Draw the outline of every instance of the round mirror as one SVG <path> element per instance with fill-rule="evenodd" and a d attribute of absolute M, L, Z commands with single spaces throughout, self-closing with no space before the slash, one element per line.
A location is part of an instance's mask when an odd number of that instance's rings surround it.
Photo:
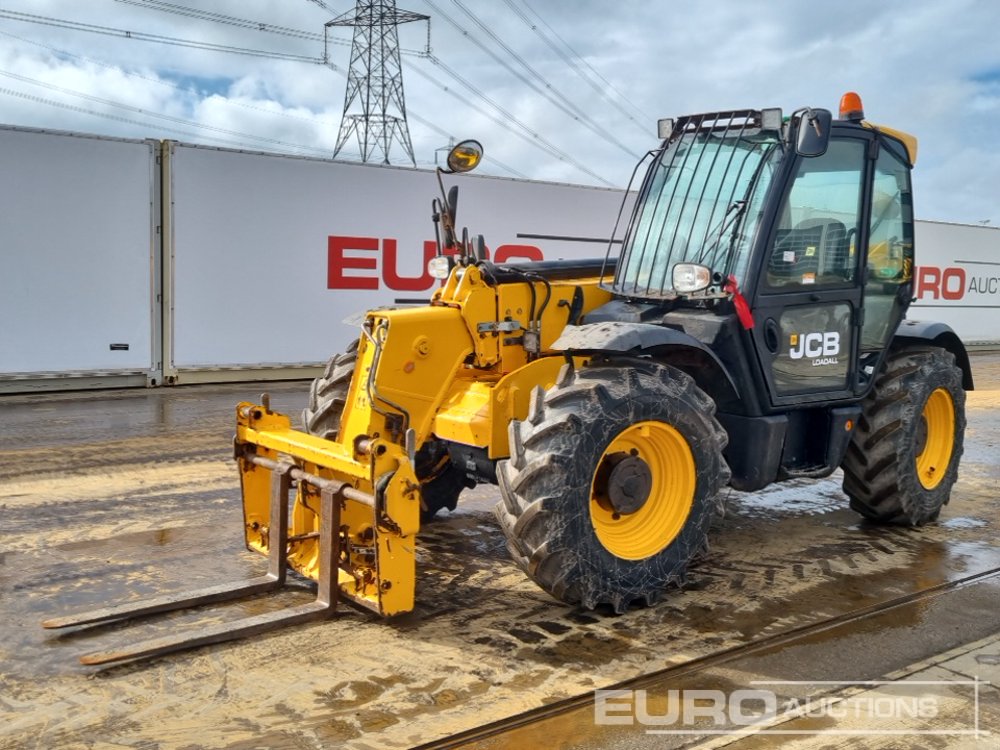
<path fill-rule="evenodd" d="M 470 171 L 478 166 L 483 156 L 483 147 L 477 140 L 465 140 L 455 145 L 450 151 L 447 158 L 447 164 L 451 172 L 460 173 Z"/>

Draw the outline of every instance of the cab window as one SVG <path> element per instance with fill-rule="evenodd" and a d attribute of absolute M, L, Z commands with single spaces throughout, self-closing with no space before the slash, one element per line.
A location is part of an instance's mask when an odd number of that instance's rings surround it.
<path fill-rule="evenodd" d="M 900 317 L 901 307 L 899 296 L 901 287 L 911 281 L 913 272 L 913 218 L 909 168 L 889 148 L 882 148 L 876 164 L 873 184 L 871 218 L 864 283 L 865 315 L 862 333 L 862 352 L 878 351 L 884 348 Z"/>
<path fill-rule="evenodd" d="M 800 160 L 796 176 L 784 203 L 768 259 L 766 279 L 768 287 L 782 291 L 802 291 L 818 287 L 853 284 L 857 266 L 856 243 L 860 221 L 866 142 L 854 139 L 831 140 L 825 155 Z"/>

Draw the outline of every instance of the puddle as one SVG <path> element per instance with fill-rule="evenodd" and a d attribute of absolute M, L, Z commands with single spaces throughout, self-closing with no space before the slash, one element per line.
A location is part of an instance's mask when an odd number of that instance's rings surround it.
<path fill-rule="evenodd" d="M 941 522 L 940 525 L 946 528 L 960 528 L 965 529 L 982 528 L 987 525 L 985 521 L 979 519 L 968 517 L 954 517 Z"/>

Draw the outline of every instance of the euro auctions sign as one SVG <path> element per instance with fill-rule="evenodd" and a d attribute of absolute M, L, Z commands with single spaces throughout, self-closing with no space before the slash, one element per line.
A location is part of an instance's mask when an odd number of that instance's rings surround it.
<path fill-rule="evenodd" d="M 407 274 L 401 270 L 400 252 L 397 240 L 393 238 L 386 238 L 330 235 L 328 239 L 327 268 L 327 288 L 334 290 L 378 290 L 384 288 L 395 291 L 408 292 L 420 292 L 430 290 L 436 281 L 426 270 L 428 261 L 436 255 L 436 243 L 432 241 L 423 241 L 421 272 L 417 274 Z M 498 246 L 492 254 L 487 247 L 487 257 L 498 263 L 526 261 L 540 261 L 544 259 L 542 250 L 538 246 L 523 244 L 506 244 Z"/>
<path fill-rule="evenodd" d="M 1000 235 L 1000 228 L 916 221 L 916 266 L 914 274 L 914 301 L 906 317 L 914 320 L 937 321 L 948 324 L 965 343 L 1000 341 Z"/>
<path fill-rule="evenodd" d="M 751 735 L 812 736 L 828 734 L 839 738 L 888 736 L 908 739 L 906 743 L 891 747 L 928 747 L 921 735 L 964 737 L 986 740 L 990 732 L 981 731 L 980 690 L 989 689 L 988 681 L 955 679 L 940 680 L 790 681 L 750 681 L 746 687 L 732 690 L 685 688 L 595 690 L 593 720 L 594 725 L 629 727 L 642 734 L 687 737 L 716 735 L 734 738 Z M 857 742 L 836 741 L 838 747 L 861 746 Z"/>
<path fill-rule="evenodd" d="M 996 271 L 992 273 L 975 269 L 969 271 L 961 267 L 953 267 L 921 266 L 916 269 L 914 295 L 917 301 L 925 301 L 938 300 L 955 301 L 968 299 L 983 303 L 991 302 L 996 305 L 1000 300 L 1000 261 Z"/>

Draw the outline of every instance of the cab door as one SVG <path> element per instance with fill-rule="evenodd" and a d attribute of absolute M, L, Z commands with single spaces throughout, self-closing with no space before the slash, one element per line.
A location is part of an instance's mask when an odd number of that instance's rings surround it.
<path fill-rule="evenodd" d="M 913 290 L 914 235 L 909 155 L 901 144 L 888 138 L 882 138 L 875 163 L 872 184 L 871 212 L 866 256 L 863 262 L 864 313 L 859 344 L 859 367 L 857 375 L 857 393 L 864 392 L 878 370 L 887 348 L 909 305 Z"/>
<path fill-rule="evenodd" d="M 849 137 L 834 134 L 824 155 L 799 158 L 762 256 L 753 310 L 756 323 L 752 336 L 773 407 L 850 397 L 855 392 L 863 280 L 860 271 L 862 241 L 866 241 L 869 170 L 872 139 L 864 133 Z"/>

